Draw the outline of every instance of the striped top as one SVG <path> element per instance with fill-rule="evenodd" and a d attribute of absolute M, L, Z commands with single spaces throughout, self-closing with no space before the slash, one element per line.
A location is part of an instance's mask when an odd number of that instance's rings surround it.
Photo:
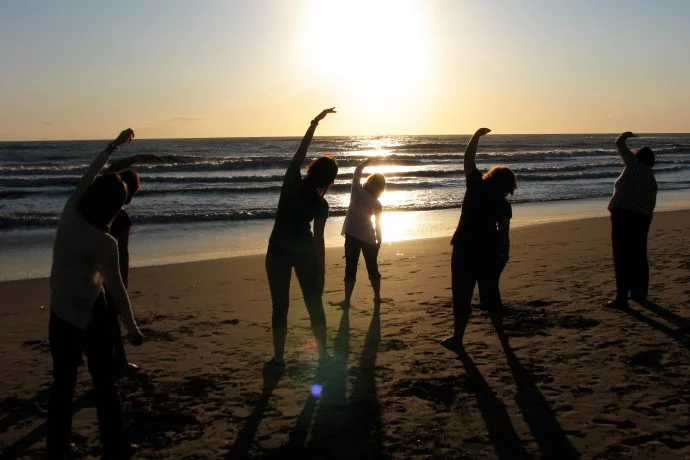
<path fill-rule="evenodd" d="M 632 155 L 626 163 L 626 165 L 614 184 L 614 192 L 608 207 L 609 210 L 622 209 L 638 212 L 651 216 L 655 207 L 658 187 L 651 167 L 640 162 Z"/>

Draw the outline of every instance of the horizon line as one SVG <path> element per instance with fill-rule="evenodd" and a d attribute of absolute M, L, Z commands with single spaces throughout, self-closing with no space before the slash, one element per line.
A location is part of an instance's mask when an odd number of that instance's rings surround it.
<path fill-rule="evenodd" d="M 191 140 L 214 139 L 249 139 L 272 138 L 302 138 L 304 135 L 258 135 L 256 136 L 219 136 L 197 137 L 167 137 L 163 138 L 153 137 L 135 138 L 134 141 L 139 140 Z M 395 137 L 408 136 L 412 137 L 453 136 L 472 136 L 473 133 L 448 133 L 444 134 L 351 134 L 329 135 L 314 135 L 314 138 L 360 137 Z M 548 133 L 496 133 L 492 131 L 493 136 L 561 136 L 565 135 L 578 136 L 597 136 L 616 135 L 621 132 L 584 132 L 580 133 L 576 132 Z M 105 141 L 112 140 L 112 138 L 83 138 L 79 139 L 12 139 L 10 140 L 0 139 L 0 143 L 27 142 L 56 142 Z M 641 135 L 690 135 L 690 132 L 666 132 L 662 131 L 648 132 L 637 131 L 636 134 Z"/>

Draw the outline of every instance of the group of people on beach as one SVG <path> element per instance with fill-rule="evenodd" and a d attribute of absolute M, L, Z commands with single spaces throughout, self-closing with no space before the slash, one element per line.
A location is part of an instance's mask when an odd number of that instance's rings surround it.
<path fill-rule="evenodd" d="M 129 167 L 138 162 L 156 161 L 156 157 L 141 155 L 122 159 L 101 172 L 114 150 L 135 138 L 133 130 L 126 129 L 95 158 L 66 203 L 58 225 L 50 277 L 49 343 L 54 367 L 48 410 L 47 450 L 51 457 L 62 458 L 70 453 L 72 406 L 78 368 L 86 354 L 96 396 L 97 416 L 105 457 L 125 457 L 134 449 L 125 434 L 116 379 L 139 369 L 126 359 L 119 322 L 124 322 L 129 342 L 138 347 L 144 339 L 134 317 L 127 292 L 129 260 L 127 245 L 132 222 L 124 209 L 139 189 L 139 175 Z M 325 255 L 324 230 L 330 208 L 324 196 L 338 174 L 337 158 L 328 153 L 311 162 L 304 177 L 300 172 L 318 124 L 336 109 L 328 108 L 319 113 L 310 124 L 284 175 L 274 225 L 269 239 L 265 263 L 272 304 L 272 329 L 274 353 L 267 366 L 283 369 L 287 326 L 290 283 L 293 267 L 302 292 L 321 360 L 328 360 L 326 319 L 322 300 L 325 280 Z M 476 285 L 479 289 L 480 302 L 497 324 L 502 322 L 502 303 L 498 280 L 510 258 L 510 224 L 512 209 L 507 197 L 517 189 L 517 176 L 508 166 L 496 165 L 483 174 L 477 167 L 475 159 L 480 139 L 492 131 L 484 127 L 475 132 L 466 148 L 463 163 L 466 186 L 459 223 L 451 241 L 453 248 L 451 262 L 453 333 L 440 343 L 455 352 L 462 350 L 462 341 L 472 311 L 471 302 Z M 653 175 L 654 153 L 646 146 L 633 153 L 625 143 L 633 134 L 625 131 L 615 142 L 625 167 L 615 183 L 610 205 L 616 296 L 607 306 L 617 308 L 626 307 L 629 295 L 638 302 L 647 300 L 648 286 L 647 239 L 658 188 Z M 381 304 L 381 278 L 377 260 L 382 238 L 380 198 L 386 187 L 386 178 L 377 172 L 361 183 L 369 158 L 354 168 L 350 202 L 342 230 L 345 241 L 344 299 L 336 305 L 349 309 L 361 253 L 364 259 L 374 295 L 375 309 Z"/>

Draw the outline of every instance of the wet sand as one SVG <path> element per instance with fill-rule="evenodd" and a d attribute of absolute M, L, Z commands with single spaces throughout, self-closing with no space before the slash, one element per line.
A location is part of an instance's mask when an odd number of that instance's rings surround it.
<path fill-rule="evenodd" d="M 477 304 L 466 334 L 466 353 L 457 356 L 437 343 L 451 331 L 449 237 L 385 244 L 380 255 L 383 304 L 375 311 L 365 269 L 361 266 L 349 315 L 327 303 L 341 298 L 344 263 L 341 249 L 328 250 L 325 301 L 333 361 L 319 368 L 305 307 L 293 279 L 285 373 L 263 372 L 262 365 L 271 356 L 270 305 L 262 255 L 133 269 L 130 290 L 135 312 L 147 340 L 141 348 L 127 347 L 131 360 L 141 364 L 143 371 L 120 384 L 131 440 L 141 445 L 137 458 L 442 458 L 615 458 L 658 459 L 690 458 L 690 335 L 678 332 L 690 316 L 690 211 L 657 212 L 650 231 L 651 303 L 617 311 L 603 308 L 614 292 L 608 218 L 593 218 L 513 229 L 511 259 L 501 281 L 509 346 L 502 346 L 487 316 Z M 47 279 L 0 282 L 0 368 L 0 449 L 9 458 L 42 458 L 44 453 L 45 415 L 43 411 L 52 363 L 47 343 L 48 301 Z M 82 367 L 75 397 L 74 436 L 78 454 L 86 458 L 101 454 L 88 372 Z"/>

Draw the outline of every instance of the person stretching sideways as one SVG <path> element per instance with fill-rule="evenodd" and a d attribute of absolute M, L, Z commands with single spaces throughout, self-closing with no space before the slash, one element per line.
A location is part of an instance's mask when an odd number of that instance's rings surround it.
<path fill-rule="evenodd" d="M 121 406 L 115 380 L 113 365 L 113 337 L 110 320 L 104 304 L 95 303 L 98 298 L 103 298 L 103 286 L 107 283 L 118 311 L 126 326 L 130 342 L 137 347 L 142 343 L 143 337 L 135 320 L 119 269 L 117 241 L 108 234 L 110 225 L 126 200 L 128 189 L 117 174 L 98 175 L 113 151 L 134 137 L 134 132 L 128 128 L 106 147 L 93 161 L 68 200 L 58 223 L 50 277 L 50 301 L 49 340 L 53 366 L 53 380 L 50 391 L 47 426 L 47 453 L 51 458 L 65 458 L 71 450 L 72 404 L 78 369 L 85 351 L 96 397 L 96 408 L 101 440 L 105 456 L 122 457 L 133 449 L 124 432 Z"/>
<path fill-rule="evenodd" d="M 385 188 L 386 181 L 384 176 L 378 173 L 371 175 L 363 186 L 360 182 L 363 170 L 371 159 L 366 159 L 355 168 L 353 175 L 350 202 L 341 234 L 345 236 L 345 257 L 346 261 L 344 282 L 345 294 L 344 300 L 335 304 L 345 308 L 349 308 L 355 283 L 360 252 L 364 254 L 364 258 L 370 280 L 374 293 L 374 304 L 379 305 L 381 301 L 380 292 L 380 284 L 381 276 L 378 270 L 377 257 L 382 242 L 381 225 L 382 206 L 379 199 Z M 372 216 L 375 216 L 375 225 L 372 225 Z"/>
<path fill-rule="evenodd" d="M 492 167 L 483 177 L 476 165 L 475 158 L 479 139 L 491 131 L 487 128 L 479 128 L 472 137 L 466 149 L 464 159 L 464 173 L 466 180 L 466 191 L 463 199 L 459 223 L 451 241 L 453 248 L 451 260 L 452 286 L 452 300 L 454 320 L 454 334 L 443 340 L 442 345 L 454 351 L 461 351 L 463 338 L 471 313 L 471 302 L 475 286 L 478 284 L 481 304 L 490 314 L 494 323 L 502 324 L 502 304 L 499 288 L 499 278 L 509 259 L 510 246 L 509 231 L 512 208 L 505 196 L 514 192 L 517 186 L 516 176 L 508 167 L 500 165 Z"/>
<path fill-rule="evenodd" d="M 273 229 L 269 239 L 265 263 L 272 302 L 272 327 L 274 356 L 267 364 L 272 367 L 284 368 L 284 353 L 287 330 L 290 280 L 293 266 L 301 288 L 318 348 L 319 359 L 328 358 L 326 324 L 322 300 L 325 277 L 325 262 L 324 229 L 328 214 L 328 203 L 323 197 L 337 175 L 338 167 L 334 157 L 327 154 L 312 162 L 305 177 L 301 176 L 300 170 L 318 123 L 330 113 L 335 113 L 334 107 L 323 111 L 313 119 L 285 174 L 281 190 Z M 309 225 L 313 219 L 313 233 Z"/>

